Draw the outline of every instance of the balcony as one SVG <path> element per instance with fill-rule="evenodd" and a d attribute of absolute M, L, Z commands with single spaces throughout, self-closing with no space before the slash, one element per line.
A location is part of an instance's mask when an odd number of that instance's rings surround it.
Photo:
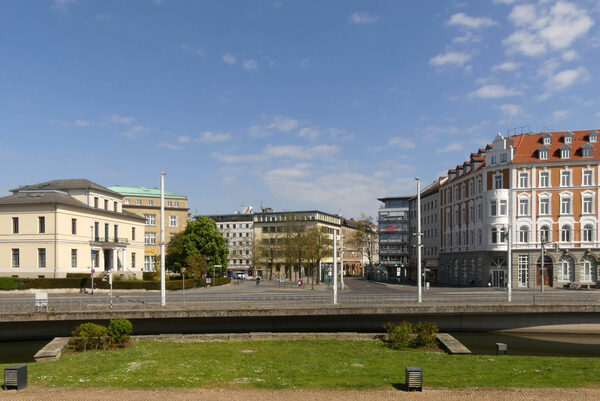
<path fill-rule="evenodd" d="M 90 242 L 93 244 L 106 244 L 110 243 L 117 244 L 125 244 L 129 243 L 127 238 L 107 237 L 94 237 L 94 239 Z"/>

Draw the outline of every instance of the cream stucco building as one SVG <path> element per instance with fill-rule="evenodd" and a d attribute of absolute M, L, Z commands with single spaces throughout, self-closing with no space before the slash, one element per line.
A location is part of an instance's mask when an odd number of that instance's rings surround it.
<path fill-rule="evenodd" d="M 123 195 L 85 179 L 67 179 L 50 181 L 11 190 L 12 195 L 0 199 L 0 276 L 57 278 L 66 277 L 67 273 L 90 273 L 92 261 L 97 275 L 109 270 L 120 275 L 141 278 L 143 266 L 144 246 L 144 218 L 123 210 L 122 203 Z"/>

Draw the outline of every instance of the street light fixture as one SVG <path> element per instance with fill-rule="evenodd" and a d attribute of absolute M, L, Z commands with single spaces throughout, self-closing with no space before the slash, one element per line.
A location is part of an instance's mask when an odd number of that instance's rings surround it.
<path fill-rule="evenodd" d="M 417 182 L 417 234 L 416 232 L 417 240 L 417 276 L 418 298 L 418 303 L 422 303 L 422 295 L 421 258 L 421 215 L 421 183 L 419 177 L 414 177 Z"/>

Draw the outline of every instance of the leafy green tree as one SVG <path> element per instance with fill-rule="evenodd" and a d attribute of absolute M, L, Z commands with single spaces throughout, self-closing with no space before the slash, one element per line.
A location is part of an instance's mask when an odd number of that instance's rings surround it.
<path fill-rule="evenodd" d="M 221 275 L 226 271 L 228 254 L 227 241 L 222 236 L 218 230 L 215 221 L 207 217 L 202 216 L 195 220 L 188 221 L 187 225 L 184 231 L 176 235 L 168 246 L 166 258 L 167 264 L 172 268 L 179 266 L 200 270 L 204 265 L 204 259 L 209 273 Z M 222 265 L 215 271 L 214 265 Z"/>

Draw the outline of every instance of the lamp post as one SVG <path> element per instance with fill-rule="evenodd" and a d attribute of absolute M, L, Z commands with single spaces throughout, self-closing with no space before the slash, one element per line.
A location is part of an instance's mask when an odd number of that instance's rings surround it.
<path fill-rule="evenodd" d="M 337 294 L 337 239 L 336 241 L 337 235 L 337 230 L 334 229 L 333 232 L 333 303 L 336 304 L 338 303 Z"/>
<path fill-rule="evenodd" d="M 541 266 L 540 270 L 541 278 L 541 293 L 545 292 L 544 291 L 544 261 L 545 257 L 544 250 L 544 246 L 546 242 L 546 240 L 545 236 L 542 236 L 541 241 Z"/>
<path fill-rule="evenodd" d="M 164 177 L 167 173 L 163 171 L 161 173 L 161 182 L 160 205 L 160 251 L 161 253 L 160 258 L 161 280 L 161 307 L 166 307 L 166 290 L 165 279 L 166 281 L 165 272 L 165 256 L 164 227 Z"/>
<path fill-rule="evenodd" d="M 418 298 L 418 303 L 422 302 L 422 281 L 421 262 L 421 215 L 420 217 L 421 209 L 421 183 L 419 177 L 414 177 L 417 182 L 417 238 L 417 276 Z"/>

